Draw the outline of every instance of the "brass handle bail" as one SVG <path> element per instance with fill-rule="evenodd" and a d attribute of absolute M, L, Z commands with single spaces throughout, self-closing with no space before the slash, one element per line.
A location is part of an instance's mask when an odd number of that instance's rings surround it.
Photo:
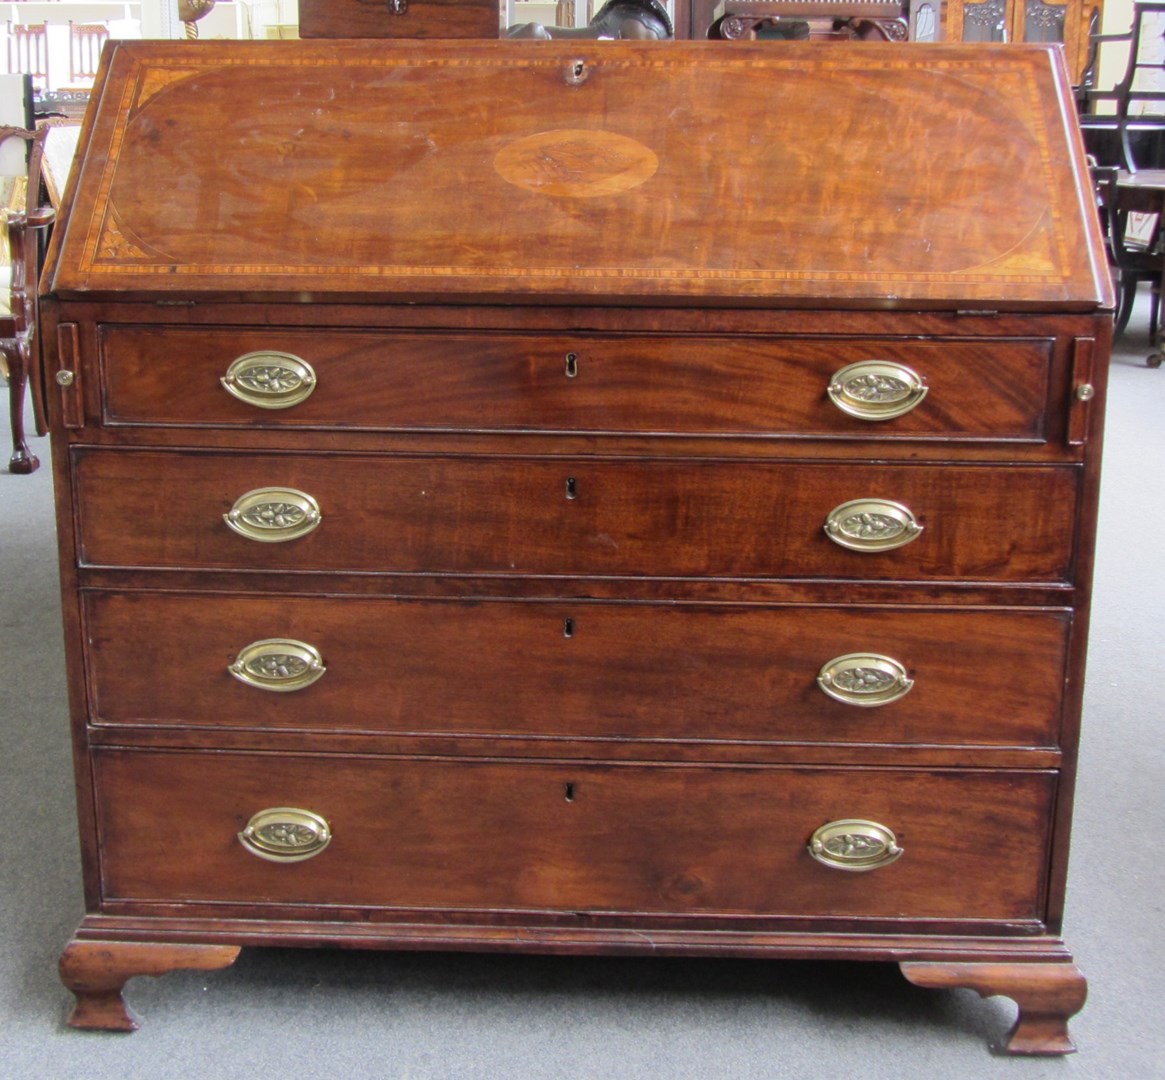
<path fill-rule="evenodd" d="M 321 655 L 316 648 L 304 642 L 293 639 L 274 638 L 255 641 L 243 648 L 227 669 L 231 675 L 248 686 L 274 692 L 295 692 L 311 685 L 327 673 Z"/>
<path fill-rule="evenodd" d="M 321 815 L 312 811 L 293 807 L 273 807 L 257 812 L 238 835 L 239 841 L 246 850 L 257 857 L 268 861 L 286 863 L 304 861 L 317 855 L 327 847 L 333 837 L 329 824 Z"/>
<path fill-rule="evenodd" d="M 318 527 L 322 519 L 319 505 L 311 495 L 297 489 L 273 487 L 251 490 L 237 499 L 228 513 L 223 515 L 225 523 L 235 532 L 251 540 L 266 543 L 286 542 L 306 536 Z"/>
<path fill-rule="evenodd" d="M 861 819 L 839 819 L 823 825 L 815 831 L 808 845 L 809 854 L 819 862 L 833 869 L 855 872 L 869 871 L 888 865 L 902 856 L 903 850 L 898 844 L 894 833 L 889 827 L 873 821 Z"/>
<path fill-rule="evenodd" d="M 837 506 L 827 515 L 824 527 L 827 536 L 835 543 L 850 550 L 869 553 L 889 550 L 904 546 L 918 537 L 923 530 L 910 509 L 901 503 L 887 500 L 866 498 L 852 500 Z"/>
<path fill-rule="evenodd" d="M 220 382 L 227 392 L 239 400 L 258 408 L 272 410 L 286 409 L 302 403 L 313 393 L 317 384 L 316 373 L 309 362 L 290 353 L 267 351 L 258 351 L 242 355 L 232 362 Z"/>
<path fill-rule="evenodd" d="M 833 658 L 822 667 L 818 676 L 818 686 L 830 697 L 845 704 L 863 707 L 877 707 L 899 700 L 915 686 L 904 666 L 896 660 L 885 655 L 869 653 L 852 653 Z"/>

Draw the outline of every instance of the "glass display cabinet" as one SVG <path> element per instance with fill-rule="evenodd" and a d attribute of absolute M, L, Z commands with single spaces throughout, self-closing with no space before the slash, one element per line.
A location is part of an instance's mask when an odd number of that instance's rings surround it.
<path fill-rule="evenodd" d="M 944 39 L 971 42 L 1019 42 L 1064 43 L 1069 72 L 1077 82 L 1088 61 L 1090 29 L 1094 25 L 1098 25 L 1103 6 L 1101 0 L 1068 0 L 1061 5 L 1041 0 L 946 0 Z"/>

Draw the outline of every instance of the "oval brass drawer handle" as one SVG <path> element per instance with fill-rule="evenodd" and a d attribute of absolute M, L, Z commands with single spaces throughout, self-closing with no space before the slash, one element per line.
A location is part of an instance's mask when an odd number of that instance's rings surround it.
<path fill-rule="evenodd" d="M 903 853 L 892 830 L 886 826 L 873 821 L 858 819 L 840 819 L 823 825 L 815 831 L 807 847 L 813 858 L 830 868 L 848 871 L 869 871 L 889 864 L 897 860 Z"/>
<path fill-rule="evenodd" d="M 289 541 L 305 536 L 318 527 L 322 519 L 319 505 L 313 497 L 297 489 L 271 487 L 252 490 L 239 497 L 224 518 L 227 525 L 238 534 L 252 540 L 271 543 Z"/>
<path fill-rule="evenodd" d="M 260 858 L 275 862 L 298 862 L 314 857 L 327 847 L 332 837 L 330 826 L 323 817 L 311 811 L 292 807 L 273 807 L 257 812 L 238 835 L 239 841 L 248 852 Z"/>
<path fill-rule="evenodd" d="M 867 421 L 884 421 L 904 415 L 916 407 L 926 396 L 928 389 L 924 379 L 915 371 L 903 364 L 886 360 L 866 360 L 846 366 L 835 373 L 828 387 L 828 395 L 838 409 L 850 416 Z"/>
<path fill-rule="evenodd" d="M 865 498 L 848 501 L 835 507 L 827 516 L 824 527 L 827 536 L 842 547 L 861 552 L 879 552 L 900 547 L 916 539 L 924 529 L 905 505 L 887 500 Z"/>
<path fill-rule="evenodd" d="M 914 684 L 902 664 L 890 657 L 871 653 L 851 653 L 832 659 L 821 668 L 818 677 L 818 685 L 830 697 L 845 704 L 866 707 L 875 707 L 895 702 L 910 692 Z"/>
<path fill-rule="evenodd" d="M 234 397 L 255 407 L 275 410 L 289 408 L 305 401 L 313 392 L 317 383 L 316 372 L 306 360 L 289 353 L 270 351 L 258 351 L 245 354 L 233 361 L 220 381 L 223 387 Z"/>
<path fill-rule="evenodd" d="M 235 660 L 228 668 L 230 674 L 245 684 L 259 689 L 278 692 L 297 691 L 313 684 L 326 672 L 320 653 L 312 645 L 292 639 L 275 638 L 255 641 L 241 650 Z"/>

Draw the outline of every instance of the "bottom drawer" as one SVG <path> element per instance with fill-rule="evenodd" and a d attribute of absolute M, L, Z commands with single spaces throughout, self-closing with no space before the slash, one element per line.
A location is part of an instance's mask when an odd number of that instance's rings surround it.
<path fill-rule="evenodd" d="M 106 901 L 176 901 L 476 910 L 523 909 L 605 912 L 936 918 L 1000 920 L 1040 918 L 1055 773 L 1045 772 L 481 762 L 255 753 L 104 749 L 94 753 L 103 896 Z M 814 859 L 807 847 L 819 826 L 845 819 L 865 819 L 892 829 L 902 855 L 868 872 L 848 872 Z M 331 841 L 308 858 L 313 831 L 281 809 L 255 842 L 284 854 L 256 857 L 238 837 L 256 813 L 270 808 L 299 808 L 327 821 Z M 830 842 L 836 858 L 854 857 L 870 846 L 863 827 L 849 826 Z"/>

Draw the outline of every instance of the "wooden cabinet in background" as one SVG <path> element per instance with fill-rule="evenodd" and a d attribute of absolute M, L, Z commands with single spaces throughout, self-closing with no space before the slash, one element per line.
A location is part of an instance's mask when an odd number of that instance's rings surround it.
<path fill-rule="evenodd" d="M 494 38 L 498 36 L 501 17 L 497 0 L 298 0 L 299 36 L 306 39 L 323 38 L 358 39 L 401 38 Z"/>
<path fill-rule="evenodd" d="M 944 0 L 944 37 L 947 41 L 1033 43 L 1063 43 L 1071 80 L 1075 83 L 1079 81 L 1088 62 L 1090 46 L 1090 34 L 1098 31 L 1103 8 L 1103 0 L 1068 0 L 1063 4 L 1051 4 L 1036 0 Z"/>

